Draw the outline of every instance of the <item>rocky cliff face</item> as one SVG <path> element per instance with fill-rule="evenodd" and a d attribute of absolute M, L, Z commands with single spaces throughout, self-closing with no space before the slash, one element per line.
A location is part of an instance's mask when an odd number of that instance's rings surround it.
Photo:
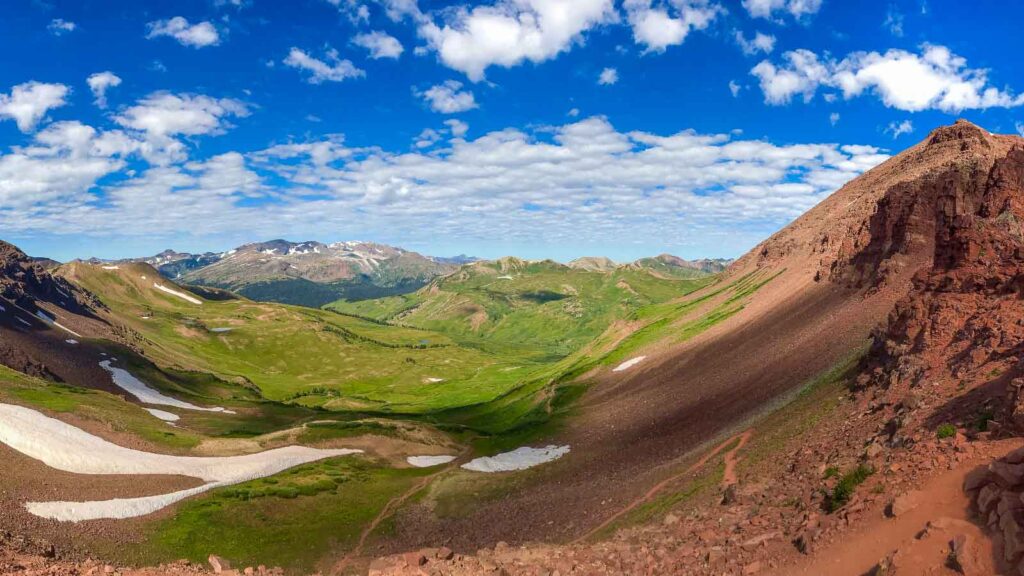
<path fill-rule="evenodd" d="M 33 313 L 37 312 L 40 303 L 49 303 L 77 314 L 90 314 L 92 310 L 103 305 L 94 296 L 61 278 L 52 276 L 44 266 L 29 257 L 16 247 L 4 241 L 0 241 L 0 297 Z"/>

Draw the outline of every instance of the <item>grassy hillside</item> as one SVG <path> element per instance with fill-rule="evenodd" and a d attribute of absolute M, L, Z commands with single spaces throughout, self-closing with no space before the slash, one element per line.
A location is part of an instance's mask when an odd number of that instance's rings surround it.
<path fill-rule="evenodd" d="M 225 380 L 255 386 L 265 398 L 336 410 L 366 411 L 403 414 L 420 414 L 484 402 L 500 396 L 515 384 L 516 377 L 503 369 L 531 364 L 530 360 L 466 347 L 439 333 L 408 327 L 395 327 L 321 310 L 236 299 L 202 300 L 200 305 L 154 288 L 155 283 L 183 291 L 163 279 L 154 279 L 152 267 L 140 264 L 126 265 L 114 270 L 77 263 L 62 268 L 60 272 L 98 295 L 109 308 L 114 321 L 124 326 L 129 339 L 158 364 L 214 374 Z"/>
<path fill-rule="evenodd" d="M 363 301 L 339 301 L 326 306 L 330 310 L 393 324 L 437 331 L 464 345 L 489 351 L 514 351 L 540 361 L 556 361 L 578 350 L 599 335 L 617 320 L 629 317 L 642 307 L 681 297 L 714 281 L 708 275 L 695 279 L 676 279 L 655 276 L 645 270 L 621 268 L 606 272 L 571 268 L 551 261 L 531 262 L 508 258 L 493 262 L 482 262 L 463 267 L 459 272 L 433 281 L 429 286 L 413 294 Z"/>

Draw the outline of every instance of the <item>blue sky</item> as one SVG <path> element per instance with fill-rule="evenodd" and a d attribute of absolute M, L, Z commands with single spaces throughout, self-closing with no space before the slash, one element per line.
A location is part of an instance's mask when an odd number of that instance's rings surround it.
<path fill-rule="evenodd" d="M 1024 9 L 1011 3 L 912 1 L 857 3 L 822 0 L 494 0 L 484 2 L 392 0 L 199 0 L 170 3 L 34 1 L 7 3 L 0 25 L 0 42 L 8 55 L 0 74 L 0 236 L 36 254 L 60 258 L 143 255 L 164 249 L 219 250 L 262 239 L 375 240 L 438 255 L 550 257 L 563 260 L 600 253 L 621 261 L 666 251 L 693 258 L 737 256 L 863 171 L 924 137 L 930 129 L 963 116 L 995 132 L 1019 132 L 1023 63 L 1006 49 Z"/>

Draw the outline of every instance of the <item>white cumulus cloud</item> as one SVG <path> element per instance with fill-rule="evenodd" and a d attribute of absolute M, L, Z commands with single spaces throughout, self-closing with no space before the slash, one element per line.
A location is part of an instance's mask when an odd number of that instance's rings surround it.
<path fill-rule="evenodd" d="M 617 70 L 614 68 L 604 68 L 599 75 L 598 80 L 598 84 L 603 85 L 612 85 L 618 82 L 619 78 Z"/>
<path fill-rule="evenodd" d="M 220 36 L 215 26 L 207 21 L 190 24 L 188 20 L 181 16 L 177 16 L 166 20 L 159 20 L 151 22 L 147 25 L 149 30 L 146 37 L 150 39 L 161 37 L 171 37 L 183 45 L 194 48 L 200 48 L 219 44 Z"/>
<path fill-rule="evenodd" d="M 892 121 L 885 130 L 885 133 L 892 135 L 893 139 L 897 139 L 902 135 L 912 133 L 914 129 L 912 122 L 909 120 L 904 120 L 900 122 Z"/>
<path fill-rule="evenodd" d="M 664 5 L 655 5 L 652 0 L 624 0 L 623 4 L 636 43 L 644 45 L 647 52 L 663 52 L 670 46 L 682 44 L 691 31 L 705 29 L 720 14 L 725 10 L 718 4 L 704 0 L 674 0 Z"/>
<path fill-rule="evenodd" d="M 87 83 L 94 96 L 96 105 L 103 109 L 107 107 L 106 93 L 108 89 L 119 86 L 122 82 L 121 78 L 109 71 L 91 74 L 87 79 Z"/>
<path fill-rule="evenodd" d="M 821 9 L 822 0 L 743 0 L 742 4 L 751 17 L 769 19 L 778 19 L 780 14 L 788 14 L 798 20 L 817 13 Z"/>
<path fill-rule="evenodd" d="M 775 35 L 766 34 L 761 32 L 755 32 L 754 38 L 747 39 L 742 32 L 738 30 L 734 32 L 734 39 L 745 55 L 753 55 L 759 52 L 767 54 L 773 51 L 776 41 Z"/>
<path fill-rule="evenodd" d="M 1024 97 L 989 85 L 987 70 L 967 68 L 967 60 L 954 54 L 947 47 L 925 44 L 918 53 L 895 49 L 884 52 L 855 52 L 840 61 L 822 60 L 813 52 L 806 50 L 787 51 L 783 56 L 785 63 L 777 65 L 765 59 L 750 71 L 758 78 L 767 104 L 785 104 L 798 94 L 806 101 L 811 100 L 819 88 L 831 88 L 839 91 L 844 98 L 849 99 L 868 93 L 877 95 L 886 106 L 906 111 L 939 110 L 952 113 L 967 109 L 982 109 L 996 107 L 1013 107 L 1024 104 Z"/>
<path fill-rule="evenodd" d="M 113 119 L 117 124 L 139 134 L 139 152 L 150 161 L 159 164 L 180 161 L 185 158 L 186 150 L 184 144 L 175 137 L 184 136 L 219 135 L 232 126 L 227 120 L 232 117 L 244 117 L 249 115 L 248 106 L 242 102 L 231 98 L 215 98 L 203 95 L 181 94 L 158 92 L 145 97 L 134 105 L 121 110 Z"/>
<path fill-rule="evenodd" d="M 583 34 L 595 26 L 615 20 L 616 13 L 611 0 L 500 0 L 492 5 L 468 6 L 456 6 L 444 12 L 444 21 L 438 25 L 434 16 L 421 13 L 414 3 L 388 1 L 389 14 L 399 18 L 410 14 L 418 23 L 418 34 L 427 41 L 429 49 L 435 51 L 443 64 L 466 74 L 469 79 L 475 82 L 483 79 L 487 68 L 491 66 L 513 67 L 525 61 L 540 63 L 570 49 L 574 43 L 582 42 Z"/>
<path fill-rule="evenodd" d="M 433 111 L 446 114 L 450 114 L 462 112 L 478 107 L 473 93 L 468 90 L 462 90 L 462 83 L 454 80 L 448 80 L 441 84 L 433 86 L 421 92 L 414 91 L 419 97 L 425 100 Z"/>
<path fill-rule="evenodd" d="M 227 152 L 186 162 L 145 166 L 146 132 L 133 128 L 102 131 L 72 121 L 53 124 L 30 139 L 28 145 L 0 153 L 0 228 L 11 234 L 52 233 L 113 236 L 125 239 L 229 234 L 246 237 L 282 235 L 301 221 L 310 235 L 331 235 L 339 229 L 401 243 L 428 242 L 439 235 L 467 244 L 499 238 L 514 243 L 620 243 L 623 237 L 656 238 L 659 245 L 697 245 L 741 251 L 818 202 L 842 184 L 888 157 L 875 147 L 816 143 L 780 145 L 727 133 L 618 131 L 606 118 L 592 117 L 529 130 L 507 127 L 467 140 L 460 124 L 422 131 L 409 152 L 390 151 L 377 147 L 348 147 L 340 134 L 248 152 Z M 158 131 L 169 134 L 182 128 L 159 125 Z M 217 130 L 220 122 L 206 121 L 206 131 Z"/>
<path fill-rule="evenodd" d="M 60 18 L 52 19 L 47 28 L 52 35 L 59 36 L 74 31 L 77 27 L 75 22 L 65 20 Z"/>
<path fill-rule="evenodd" d="M 448 126 L 449 130 L 453 137 L 458 138 L 464 137 L 468 131 L 469 127 L 467 123 L 457 119 L 449 119 L 443 123 Z"/>
<path fill-rule="evenodd" d="M 32 81 L 14 86 L 9 94 L 0 94 L 0 119 L 13 119 L 21 132 L 28 132 L 32 131 L 49 110 L 62 106 L 67 103 L 65 99 L 69 91 L 68 87 L 62 84 L 46 83 Z"/>
<path fill-rule="evenodd" d="M 288 55 L 283 61 L 284 65 L 308 72 L 309 76 L 306 80 L 312 84 L 319 84 L 326 81 L 339 82 L 352 78 L 364 77 L 366 72 L 356 67 L 349 59 L 341 59 L 336 49 L 327 49 L 324 60 L 318 59 L 298 48 L 292 47 Z"/>
<path fill-rule="evenodd" d="M 386 33 L 378 31 L 372 31 L 372 32 L 360 34 L 354 37 L 353 43 L 368 50 L 371 58 L 375 59 L 388 58 L 397 59 L 403 53 L 404 49 L 399 40 L 392 36 Z"/>

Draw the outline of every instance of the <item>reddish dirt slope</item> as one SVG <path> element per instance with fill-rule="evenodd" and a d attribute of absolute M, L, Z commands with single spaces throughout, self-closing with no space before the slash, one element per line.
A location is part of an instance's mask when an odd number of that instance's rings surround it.
<path fill-rule="evenodd" d="M 934 131 L 928 139 L 856 179 L 815 208 L 744 256 L 730 270 L 728 280 L 756 270 L 780 275 L 757 293 L 752 303 L 740 313 L 683 345 L 655 350 L 635 371 L 602 374 L 581 402 L 580 412 L 558 440 L 572 445 L 572 456 L 535 474 L 502 500 L 482 504 L 474 515 L 437 524 L 410 521 L 398 540 L 402 543 L 427 546 L 446 536 L 455 548 L 467 550 L 499 540 L 516 543 L 527 539 L 569 540 L 580 535 L 672 473 L 693 450 L 736 427 L 777 398 L 803 384 L 867 344 L 871 331 L 884 323 L 895 303 L 910 291 L 914 274 L 931 267 L 935 246 L 935 198 L 954 185 L 979 187 L 987 180 L 989 170 L 1020 139 L 991 135 L 966 121 Z"/>
<path fill-rule="evenodd" d="M 991 368 L 992 357 L 1016 363 L 1021 352 L 1018 262 L 1024 261 L 1020 226 L 1022 139 L 995 135 L 962 121 L 934 131 L 926 140 L 858 178 L 736 262 L 729 274 L 734 278 L 756 269 L 779 274 L 743 312 L 684 345 L 657 351 L 634 372 L 604 374 L 583 399 L 581 410 L 562 439 L 573 445 L 573 456 L 540 472 L 504 500 L 483 505 L 478 514 L 443 527 L 453 547 L 465 549 L 499 538 L 513 543 L 527 539 L 572 539 L 600 522 L 670 474 L 689 452 L 728 430 L 868 342 L 874 328 L 876 336 L 861 384 L 932 374 L 918 365 L 922 362 L 949 376 L 965 369 Z M 1021 398 L 1018 422 L 1024 428 L 1024 379 L 1009 392 L 1004 387 L 967 399 L 970 411 L 982 410 L 994 396 Z M 940 422 L 958 417 L 951 407 L 932 412 L 902 410 L 903 418 L 931 433 Z M 884 408 L 875 418 L 895 418 L 903 391 L 878 402 Z M 877 442 L 869 430 L 851 430 L 845 434 Z M 426 546 L 438 541 L 426 534 L 419 542 Z M 487 518 L 506 518 L 496 527 Z M 405 534 L 406 542 L 416 542 L 415 535 Z M 1000 380 L 1009 386 L 1011 374 Z"/>

